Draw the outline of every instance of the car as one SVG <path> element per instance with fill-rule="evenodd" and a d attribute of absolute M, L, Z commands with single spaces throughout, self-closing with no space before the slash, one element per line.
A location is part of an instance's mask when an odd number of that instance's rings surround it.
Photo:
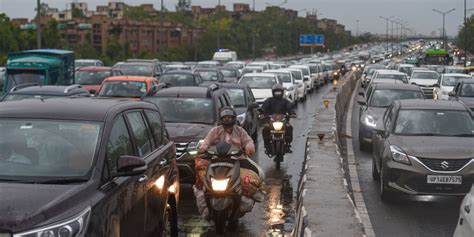
<path fill-rule="evenodd" d="M 205 83 L 208 85 L 213 84 L 217 82 L 225 82 L 223 73 L 216 67 L 217 68 L 198 68 L 193 71 L 193 73 L 197 74 L 202 78 L 203 82 L 204 83 Z"/>
<path fill-rule="evenodd" d="M 165 83 L 167 87 L 184 86 L 199 86 L 203 81 L 200 75 L 195 73 L 193 73 L 190 71 L 183 71 L 176 70 L 172 71 L 166 72 L 160 76 L 160 84 L 161 84 Z"/>
<path fill-rule="evenodd" d="M 359 146 L 361 150 L 369 150 L 372 146 L 372 134 L 374 129 L 382 126 L 380 121 L 387 107 L 391 105 L 393 101 L 407 99 L 424 99 L 424 94 L 418 86 L 405 84 L 396 84 L 374 83 L 366 97 L 358 100 L 360 106 L 359 117 Z"/>
<path fill-rule="evenodd" d="M 449 97 L 448 93 L 452 91 L 459 80 L 472 80 L 474 79 L 470 76 L 465 74 L 453 73 L 451 74 L 442 74 L 437 84 L 434 89 L 433 96 L 434 99 L 438 99 L 447 100 Z"/>
<path fill-rule="evenodd" d="M 227 66 L 223 66 L 225 67 L 220 67 L 216 68 L 224 75 L 223 80 L 230 83 L 236 83 L 241 76 L 239 69 L 233 67 Z"/>
<path fill-rule="evenodd" d="M 85 89 L 81 86 L 76 84 L 69 86 L 43 85 L 33 84 L 22 84 L 12 88 L 11 90 L 4 94 L 0 100 L 1 102 L 8 101 L 14 101 L 26 99 L 43 99 L 55 97 L 89 97 L 90 93 Z"/>
<path fill-rule="evenodd" d="M 474 236 L 474 213 L 472 210 L 474 202 L 474 184 L 471 188 L 470 192 L 465 196 L 461 204 L 460 209 L 460 213 L 455 231 L 453 237 L 465 237 Z"/>
<path fill-rule="evenodd" d="M 474 127 L 473 115 L 468 107 L 461 102 L 440 100 L 396 100 L 386 111 L 382 119 L 383 127 L 374 130 L 373 143 L 373 152 L 372 178 L 380 181 L 380 196 L 382 200 L 389 201 L 396 198 L 398 193 L 413 195 L 464 195 L 468 193 L 474 180 L 474 164 L 472 154 L 474 154 Z"/>
<path fill-rule="evenodd" d="M 410 78 L 409 82 L 410 84 L 414 84 L 420 86 L 424 92 L 426 98 L 433 99 L 433 94 L 435 86 L 438 82 L 439 77 L 439 73 L 435 71 L 422 69 L 413 69 Z"/>
<path fill-rule="evenodd" d="M 117 67 L 118 69 L 122 71 L 123 75 L 130 76 L 136 76 L 153 77 L 159 79 L 160 74 L 161 76 L 162 71 L 158 65 L 159 64 L 157 64 L 153 62 L 143 62 L 127 61 Z"/>
<path fill-rule="evenodd" d="M 465 71 L 463 67 L 453 66 L 446 66 L 443 71 L 442 73 L 445 74 L 457 73 L 458 74 L 465 74 Z"/>
<path fill-rule="evenodd" d="M 159 110 L 152 104 L 138 101 L 118 100 L 106 100 L 94 98 L 50 98 L 42 100 L 25 100 L 0 103 L 0 134 L 10 134 L 0 137 L 1 171 L 0 187 L 2 199 L 0 207 L 0 228 L 8 236 L 117 236 L 160 236 L 169 231 L 177 236 L 177 211 L 180 191 L 178 171 L 176 165 L 174 143 L 169 140 Z"/>
<path fill-rule="evenodd" d="M 361 86 L 362 88 L 366 88 L 370 82 L 375 71 L 381 69 L 385 69 L 387 68 L 383 65 L 379 64 L 373 64 L 365 67 L 361 77 Z"/>
<path fill-rule="evenodd" d="M 232 106 L 231 100 L 225 89 L 220 88 L 217 84 L 212 84 L 207 87 L 174 87 L 161 89 L 154 96 L 146 97 L 143 100 L 153 103 L 159 108 L 168 129 L 171 140 L 176 143 L 176 150 L 177 164 L 179 171 L 181 182 L 194 184 L 196 175 L 195 168 L 194 157 L 186 152 L 187 149 L 197 149 L 212 128 L 218 125 L 219 110 L 225 106 Z"/>
<path fill-rule="evenodd" d="M 103 67 L 104 65 L 104 64 L 101 60 L 95 59 L 78 59 L 74 61 L 74 65 L 76 70 L 77 70 L 83 67 Z"/>
<path fill-rule="evenodd" d="M 323 67 L 321 64 L 308 64 L 310 69 L 311 77 L 313 77 L 315 82 L 315 88 L 318 89 L 324 84 Z"/>
<path fill-rule="evenodd" d="M 159 77 L 159 74 L 163 73 L 164 69 L 166 65 L 170 64 L 171 63 L 166 64 L 165 62 L 161 62 L 157 59 L 156 58 L 154 59 L 127 59 L 126 62 L 131 63 L 137 63 L 148 64 L 152 64 L 154 68 L 155 77 Z"/>
<path fill-rule="evenodd" d="M 164 73 L 177 70 L 181 71 L 185 71 L 187 70 L 192 71 L 191 66 L 187 65 L 177 64 L 173 64 L 169 65 L 166 65 L 164 71 Z"/>
<path fill-rule="evenodd" d="M 277 84 L 282 84 L 280 80 L 278 79 L 277 75 L 270 73 L 249 73 L 242 76 L 238 83 L 242 85 L 247 85 L 251 88 L 252 92 L 255 97 L 257 103 L 261 106 L 266 99 L 273 97 L 272 91 L 272 87 Z"/>
<path fill-rule="evenodd" d="M 5 67 L 0 67 L 0 90 L 3 90 L 5 80 L 4 76 L 6 72 L 6 71 Z"/>
<path fill-rule="evenodd" d="M 467 105 L 474 113 L 474 80 L 468 80 L 464 81 L 464 80 L 458 82 L 452 91 L 448 93 L 448 100 L 460 101 Z"/>
<path fill-rule="evenodd" d="M 412 69 L 415 68 L 415 65 L 411 64 L 399 64 L 397 68 L 397 70 L 408 75 L 411 75 Z"/>
<path fill-rule="evenodd" d="M 374 72 L 374 73 L 370 81 L 369 86 L 373 83 L 381 83 L 400 84 L 408 84 L 408 79 L 406 74 L 398 71 L 396 70 L 383 70 L 379 69 Z"/>
<path fill-rule="evenodd" d="M 230 61 L 225 64 L 226 67 L 230 67 L 237 68 L 242 74 L 242 70 L 246 65 L 246 63 L 242 61 Z"/>
<path fill-rule="evenodd" d="M 138 100 L 145 96 L 154 95 L 158 89 L 158 80 L 152 77 L 136 76 L 119 76 L 115 77 L 110 77 L 104 80 L 97 95 L 99 97 L 127 98 Z"/>
<path fill-rule="evenodd" d="M 270 67 L 270 63 L 265 61 L 254 61 L 256 62 L 252 62 L 248 64 L 247 63 L 247 67 L 257 66 L 260 67 L 264 68 L 261 70 L 267 70 L 271 69 Z"/>
<path fill-rule="evenodd" d="M 266 73 L 272 73 L 276 75 L 282 83 L 282 84 L 285 89 L 285 98 L 295 105 L 297 105 L 296 104 L 298 100 L 298 91 L 297 89 L 299 85 L 298 84 L 294 79 L 292 75 L 291 71 L 284 69 L 279 69 L 275 70 L 267 70 L 263 72 Z"/>
<path fill-rule="evenodd" d="M 213 68 L 221 66 L 223 66 L 222 62 L 213 60 L 210 60 L 206 61 L 202 61 L 198 62 L 194 69 L 203 68 Z"/>
<path fill-rule="evenodd" d="M 96 94 L 99 90 L 103 80 L 109 77 L 116 76 L 120 76 L 124 74 L 120 70 L 116 68 L 106 67 L 82 67 L 76 71 L 75 76 L 75 82 L 80 85 L 85 89 L 91 92 L 91 94 Z"/>
<path fill-rule="evenodd" d="M 290 71 L 294 80 L 297 92 L 298 100 L 301 101 L 305 100 L 308 93 L 308 92 L 303 80 L 303 74 L 301 69 L 289 68 L 284 69 Z"/>
<path fill-rule="evenodd" d="M 315 78 L 310 76 L 310 70 L 309 66 L 305 65 L 292 65 L 288 67 L 290 68 L 294 68 L 301 69 L 303 73 L 304 79 L 303 79 L 306 86 L 308 92 L 312 92 L 315 87 Z"/>
<path fill-rule="evenodd" d="M 264 67 L 260 66 L 246 66 L 246 67 L 242 69 L 242 73 L 241 74 L 242 76 L 248 73 L 260 73 L 264 71 Z"/>
<path fill-rule="evenodd" d="M 237 114 L 237 120 L 240 126 L 242 126 L 253 139 L 255 144 L 257 143 L 258 137 L 258 120 L 259 116 L 258 111 L 258 106 L 252 92 L 251 88 L 247 85 L 241 85 L 233 83 L 221 83 L 220 86 L 226 90 L 231 100 L 231 102 Z"/>

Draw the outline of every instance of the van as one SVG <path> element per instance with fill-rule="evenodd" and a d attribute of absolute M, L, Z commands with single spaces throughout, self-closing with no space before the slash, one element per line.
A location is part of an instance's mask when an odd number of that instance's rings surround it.
<path fill-rule="evenodd" d="M 226 63 L 224 62 L 235 61 L 237 60 L 237 55 L 235 51 L 218 51 L 220 52 L 215 52 L 212 60 L 220 61 Z"/>

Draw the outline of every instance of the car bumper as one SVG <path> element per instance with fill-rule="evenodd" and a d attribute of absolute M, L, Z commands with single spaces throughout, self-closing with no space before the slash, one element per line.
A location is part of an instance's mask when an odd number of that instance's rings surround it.
<path fill-rule="evenodd" d="M 359 125 L 359 139 L 363 142 L 372 144 L 372 137 L 374 129 L 373 127 L 367 126 L 365 124 L 361 123 Z"/>
<path fill-rule="evenodd" d="M 428 169 L 424 166 L 422 161 L 411 159 L 412 165 L 405 165 L 391 160 L 385 163 L 384 167 L 384 180 L 388 180 L 388 187 L 396 191 L 407 194 L 416 195 L 464 195 L 469 192 L 474 180 L 474 163 L 472 162 L 459 171 L 450 173 L 434 172 Z M 462 184 L 432 184 L 428 183 L 428 175 L 440 176 L 458 176 L 462 177 Z"/>

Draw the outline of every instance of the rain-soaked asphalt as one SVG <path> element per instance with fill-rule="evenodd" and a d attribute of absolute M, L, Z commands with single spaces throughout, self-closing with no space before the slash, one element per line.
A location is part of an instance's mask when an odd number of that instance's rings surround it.
<path fill-rule="evenodd" d="M 370 152 L 359 151 L 358 136 L 359 110 L 359 105 L 354 103 L 352 118 L 352 133 L 354 152 L 356 160 L 358 164 L 357 168 L 360 184 L 368 212 L 376 235 L 387 237 L 396 236 L 439 237 L 452 236 L 456 226 L 459 213 L 459 209 L 462 199 L 457 197 L 436 197 L 430 196 L 408 197 L 402 197 L 398 200 L 390 203 L 386 203 L 382 202 L 379 196 L 379 183 L 372 180 L 371 171 L 371 166 L 372 156 Z"/>
<path fill-rule="evenodd" d="M 240 219 L 238 230 L 230 233 L 226 233 L 226 236 L 282 236 L 290 233 L 293 227 L 294 219 L 293 202 L 283 201 L 289 199 L 283 197 L 294 197 L 304 155 L 306 136 L 309 130 L 317 108 L 322 106 L 322 99 L 324 95 L 330 88 L 330 86 L 325 86 L 308 96 L 307 100 L 298 104 L 297 110 L 298 118 L 294 119 L 290 121 L 294 128 L 294 139 L 292 145 L 293 153 L 285 155 L 285 160 L 281 165 L 281 170 L 276 170 L 274 162 L 264 154 L 263 147 L 263 143 L 260 131 L 257 148 L 257 151 L 253 158 L 261 167 L 265 171 L 266 184 L 268 189 L 268 193 L 265 199 L 262 203 L 256 203 L 251 213 L 247 213 L 244 217 Z M 192 189 L 190 185 L 182 185 L 180 201 L 178 213 L 179 236 L 216 236 L 212 222 L 203 221 L 198 214 Z M 290 185 L 283 185 L 286 183 Z"/>

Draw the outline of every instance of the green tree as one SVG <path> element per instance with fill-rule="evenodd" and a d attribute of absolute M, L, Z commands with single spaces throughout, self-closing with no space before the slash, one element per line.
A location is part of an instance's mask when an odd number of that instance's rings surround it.
<path fill-rule="evenodd" d="M 182 12 L 189 11 L 191 6 L 191 0 L 178 0 L 178 3 L 176 5 L 176 12 Z"/>
<path fill-rule="evenodd" d="M 458 35 L 458 41 L 457 45 L 464 50 L 470 53 L 474 53 L 474 40 L 473 42 L 474 34 L 474 16 L 471 16 L 471 17 L 467 19 L 466 25 L 461 28 Z M 465 41 L 466 39 L 467 37 L 467 42 Z"/>

